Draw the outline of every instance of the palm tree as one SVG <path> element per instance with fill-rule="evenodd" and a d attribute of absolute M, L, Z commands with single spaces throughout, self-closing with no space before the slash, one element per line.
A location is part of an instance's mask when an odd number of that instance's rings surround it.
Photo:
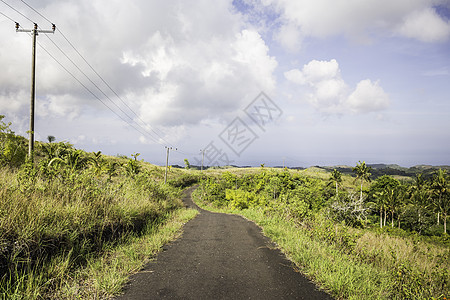
<path fill-rule="evenodd" d="M 98 176 L 102 173 L 104 165 L 104 161 L 102 157 L 101 151 L 97 151 L 99 152 L 93 152 L 93 157 L 89 157 L 87 158 L 87 162 L 92 166 L 95 175 Z"/>
<path fill-rule="evenodd" d="M 430 199 L 430 191 L 428 187 L 427 182 L 423 177 L 422 173 L 416 174 L 413 184 L 409 187 L 410 200 L 413 205 L 417 208 L 418 216 L 418 224 L 419 228 L 418 230 L 419 234 L 421 234 L 423 222 L 422 216 L 423 210 L 428 208 L 430 204 L 428 200 Z"/>
<path fill-rule="evenodd" d="M 445 170 L 439 169 L 436 173 L 434 177 L 433 176 L 432 188 L 436 197 L 433 197 L 434 204 L 438 211 L 438 219 L 441 212 L 444 219 L 444 233 L 446 233 L 446 217 L 450 210 L 450 195 L 449 180 Z"/>
<path fill-rule="evenodd" d="M 380 215 L 380 228 L 384 227 L 383 226 L 383 211 L 386 211 L 386 202 L 387 204 L 386 198 L 387 192 L 384 190 L 383 190 L 375 193 L 374 196 L 376 199 L 377 204 L 380 210 L 379 209 Z M 386 216 L 386 213 L 385 214 Z"/>
<path fill-rule="evenodd" d="M 399 214 L 400 209 L 404 206 L 404 200 L 406 197 L 406 191 L 404 186 L 400 184 L 397 185 L 389 187 L 387 187 L 387 206 L 391 214 L 391 227 L 394 227 L 394 214 L 397 213 L 398 228 L 399 227 L 400 229 L 400 212 Z"/>
<path fill-rule="evenodd" d="M 62 158 L 60 157 L 56 157 L 50 160 L 49 164 L 48 162 L 48 166 L 55 164 L 62 164 L 68 167 L 71 171 L 76 171 L 74 170 L 79 169 L 85 166 L 88 160 L 84 157 L 83 158 L 82 151 L 80 150 L 70 150 L 72 151 L 67 151 L 67 152 Z"/>
<path fill-rule="evenodd" d="M 49 143 L 53 143 L 51 142 L 55 141 L 56 138 L 54 136 L 50 135 L 46 137 L 48 138 L 47 139 Z"/>
<path fill-rule="evenodd" d="M 370 167 L 366 165 L 365 161 L 361 162 L 360 160 L 359 163 L 353 168 L 353 172 L 357 173 L 356 174 L 356 180 L 360 179 L 361 183 L 360 196 L 360 200 L 362 200 L 362 195 L 363 185 L 364 181 L 370 181 L 370 177 L 371 175 L 370 171 L 371 169 Z"/>
<path fill-rule="evenodd" d="M 330 177 L 329 180 L 331 183 L 335 183 L 336 195 L 336 199 L 338 196 L 338 186 L 342 181 L 342 173 L 339 171 L 335 169 L 332 172 Z"/>

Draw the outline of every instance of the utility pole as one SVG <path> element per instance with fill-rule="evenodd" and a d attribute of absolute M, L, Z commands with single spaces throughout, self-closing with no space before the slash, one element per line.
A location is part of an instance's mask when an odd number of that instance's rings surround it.
<path fill-rule="evenodd" d="M 203 171 L 204 156 L 204 154 L 206 150 L 204 149 L 199 151 L 203 152 L 202 153 L 202 158 L 201 167 L 201 171 Z"/>
<path fill-rule="evenodd" d="M 164 184 L 166 184 L 167 180 L 168 165 L 169 157 L 169 151 L 173 149 L 174 148 L 170 147 L 165 146 L 165 147 L 167 150 L 166 158 L 165 175 L 164 180 Z M 174 149 L 177 150 L 177 148 Z"/>
<path fill-rule="evenodd" d="M 29 149 L 28 156 L 32 163 L 34 160 L 34 122 L 35 100 L 35 78 L 36 56 L 36 38 L 39 33 L 54 33 L 56 28 L 56 24 L 52 24 L 52 30 L 39 30 L 38 25 L 34 22 L 34 29 L 20 29 L 20 25 L 16 21 L 15 27 L 17 32 L 24 32 L 31 33 L 33 39 L 32 48 L 32 55 L 31 78 L 31 88 L 30 111 L 30 118 L 29 141 Z"/>

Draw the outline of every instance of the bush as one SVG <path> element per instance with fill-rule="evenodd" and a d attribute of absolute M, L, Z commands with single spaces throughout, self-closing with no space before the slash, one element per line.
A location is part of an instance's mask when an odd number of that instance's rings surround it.
<path fill-rule="evenodd" d="M 178 188 L 185 188 L 199 182 L 201 177 L 199 175 L 189 174 L 183 174 L 173 179 L 168 180 L 167 183 L 172 186 Z"/>
<path fill-rule="evenodd" d="M 140 235 L 149 224 L 160 223 L 166 218 L 167 213 L 182 206 L 177 189 L 157 181 L 146 171 L 126 177 L 124 173 L 113 180 L 105 172 L 92 177 L 94 166 L 83 164 L 78 167 L 71 160 L 64 163 L 64 156 L 60 163 L 50 164 L 44 159 L 35 167 L 30 163 L 25 163 L 17 172 L 0 167 L 0 279 L 1 295 L 5 296 L 16 293 L 22 289 L 36 288 L 36 293 L 47 295 L 58 283 L 48 273 L 48 267 L 52 260 L 64 257 L 72 270 L 84 264 L 87 258 L 97 256 L 108 247 L 121 242 L 126 237 L 132 235 Z M 78 160 L 90 156 L 83 152 L 79 152 Z M 107 164 L 114 162 L 106 160 Z"/>
<path fill-rule="evenodd" d="M 0 114 L 0 166 L 7 166 L 11 167 L 16 168 L 20 167 L 25 161 L 27 153 L 27 140 L 21 136 L 17 136 L 10 128 L 11 123 L 7 124 L 3 122 L 4 116 Z"/>

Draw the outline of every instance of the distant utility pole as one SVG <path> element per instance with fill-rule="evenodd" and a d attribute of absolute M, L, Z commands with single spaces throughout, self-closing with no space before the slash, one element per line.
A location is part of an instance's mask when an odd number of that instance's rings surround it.
<path fill-rule="evenodd" d="M 166 184 L 167 180 L 168 165 L 169 157 L 169 151 L 173 149 L 174 148 L 170 147 L 165 146 L 166 150 L 167 148 L 166 160 L 165 175 L 164 180 L 164 184 Z M 177 150 L 177 148 L 174 149 Z"/>
<path fill-rule="evenodd" d="M 17 32 L 24 32 L 31 33 L 33 39 L 32 48 L 32 57 L 31 80 L 31 90 L 30 113 L 30 118 L 29 141 L 29 151 L 28 155 L 30 160 L 33 162 L 34 158 L 34 122 L 35 100 L 35 76 L 36 54 L 36 38 L 39 33 L 54 33 L 56 28 L 56 24 L 52 24 L 52 30 L 39 30 L 38 25 L 34 22 L 34 29 L 20 29 L 20 25 L 16 21 L 15 27 Z"/>
<path fill-rule="evenodd" d="M 202 153 L 201 169 L 202 172 L 203 170 L 203 166 L 204 158 L 204 154 L 206 150 L 204 149 L 199 151 L 203 152 Z"/>

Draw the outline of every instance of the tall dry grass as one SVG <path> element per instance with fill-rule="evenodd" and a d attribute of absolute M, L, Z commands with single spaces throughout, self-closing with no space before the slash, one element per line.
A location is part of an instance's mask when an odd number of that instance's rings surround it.
<path fill-rule="evenodd" d="M 149 225 L 161 223 L 166 218 L 167 213 L 182 206 L 179 197 L 180 189 L 161 183 L 152 172 L 143 168 L 140 173 L 129 176 L 121 171 L 112 180 L 105 175 L 95 175 L 90 167 L 77 170 L 69 170 L 63 166 L 49 170 L 23 166 L 21 170 L 13 170 L 6 168 L 0 168 L 0 296 L 8 298 L 12 297 L 35 298 L 43 297 L 57 287 L 60 281 L 78 267 L 86 263 L 89 258 L 99 255 L 107 248 L 119 243 L 131 235 L 138 235 L 146 230 Z"/>

